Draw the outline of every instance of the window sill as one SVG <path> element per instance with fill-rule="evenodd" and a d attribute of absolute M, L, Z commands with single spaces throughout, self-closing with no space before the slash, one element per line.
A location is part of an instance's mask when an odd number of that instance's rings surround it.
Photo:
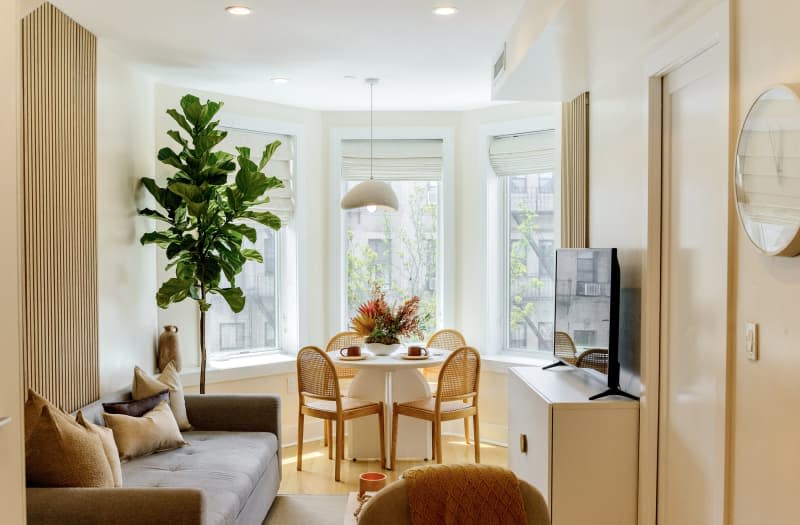
<path fill-rule="evenodd" d="M 206 376 L 207 384 L 224 382 L 290 373 L 296 371 L 295 357 L 284 353 L 271 353 L 251 356 L 246 355 L 219 361 L 210 360 L 207 367 Z M 184 369 L 181 373 L 181 380 L 184 386 L 199 386 L 200 370 L 199 366 L 194 368 Z"/>
<path fill-rule="evenodd" d="M 522 366 L 533 367 L 541 367 L 546 366 L 554 361 L 553 357 L 535 356 L 526 356 L 508 353 L 502 353 L 482 356 L 481 361 L 482 370 L 498 373 L 507 373 L 508 369 L 512 367 Z"/>

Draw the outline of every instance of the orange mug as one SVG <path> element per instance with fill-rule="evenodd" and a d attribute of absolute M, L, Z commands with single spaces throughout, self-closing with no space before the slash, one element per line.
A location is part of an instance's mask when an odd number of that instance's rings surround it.
<path fill-rule="evenodd" d="M 419 346 L 409 346 L 407 352 L 408 356 L 414 357 L 423 356 L 421 355 L 427 356 L 429 355 L 428 351 L 425 347 Z"/>
<path fill-rule="evenodd" d="M 361 346 L 350 346 L 345 348 L 341 348 L 339 352 L 341 356 L 348 357 L 361 357 Z"/>

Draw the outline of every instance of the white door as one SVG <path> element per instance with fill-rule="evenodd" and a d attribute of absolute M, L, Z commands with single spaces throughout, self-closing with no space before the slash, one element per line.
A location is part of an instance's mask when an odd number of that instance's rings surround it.
<path fill-rule="evenodd" d="M 678 68 L 663 79 L 662 226 L 662 307 L 659 427 L 658 525 L 721 525 L 723 520 L 725 473 L 725 416 L 727 273 L 728 146 L 726 58 L 717 45 Z"/>

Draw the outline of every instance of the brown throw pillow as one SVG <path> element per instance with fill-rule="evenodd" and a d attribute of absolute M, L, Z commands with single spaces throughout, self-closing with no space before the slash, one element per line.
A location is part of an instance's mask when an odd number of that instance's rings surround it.
<path fill-rule="evenodd" d="M 51 487 L 89 487 L 114 488 L 115 482 L 100 437 L 81 426 L 70 416 L 46 404 L 42 409 L 41 415 L 26 444 L 26 471 L 27 481 L 30 486 Z"/>
<path fill-rule="evenodd" d="M 106 426 L 112 429 L 121 459 L 125 460 L 161 451 L 178 448 L 187 444 L 183 439 L 175 419 L 169 405 L 166 401 L 162 401 L 157 407 L 140 417 L 134 417 L 118 414 L 104 414 Z"/>
<path fill-rule="evenodd" d="M 137 400 L 102 404 L 103 408 L 106 413 L 127 415 L 133 417 L 140 417 L 157 406 L 163 401 L 169 401 L 170 399 L 168 388 L 161 392 L 152 396 Z"/>
<path fill-rule="evenodd" d="M 155 378 L 151 376 L 138 367 L 135 368 L 132 389 L 132 396 L 134 400 L 140 400 L 157 394 L 166 389 L 169 389 L 170 401 L 169 405 L 178 424 L 180 430 L 191 430 L 186 411 L 183 389 L 179 375 L 173 364 L 169 363 L 161 374 Z"/>
<path fill-rule="evenodd" d="M 24 411 L 25 441 L 27 442 L 31 434 L 38 423 L 44 406 L 49 406 L 55 410 L 60 411 L 58 408 L 53 405 L 46 399 L 30 388 L 28 391 L 28 397 L 25 404 Z"/>
<path fill-rule="evenodd" d="M 106 458 L 111 469 L 115 487 L 123 487 L 121 466 L 118 449 L 115 442 L 112 430 L 92 423 L 86 420 L 81 411 L 79 411 L 76 417 L 76 421 L 82 426 L 92 433 L 96 434 L 100 438 Z"/>

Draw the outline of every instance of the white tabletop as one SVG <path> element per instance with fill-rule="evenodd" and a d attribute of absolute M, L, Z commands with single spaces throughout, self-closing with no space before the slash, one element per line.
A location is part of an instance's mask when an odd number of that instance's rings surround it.
<path fill-rule="evenodd" d="M 378 356 L 372 355 L 368 350 L 362 350 L 367 359 L 359 360 L 347 360 L 339 359 L 339 351 L 329 351 L 329 355 L 336 365 L 343 367 L 358 369 L 388 370 L 401 369 L 424 368 L 441 366 L 451 352 L 440 349 L 429 348 L 430 356 L 426 359 L 403 359 L 401 356 L 407 352 L 403 349 L 388 356 Z"/>

